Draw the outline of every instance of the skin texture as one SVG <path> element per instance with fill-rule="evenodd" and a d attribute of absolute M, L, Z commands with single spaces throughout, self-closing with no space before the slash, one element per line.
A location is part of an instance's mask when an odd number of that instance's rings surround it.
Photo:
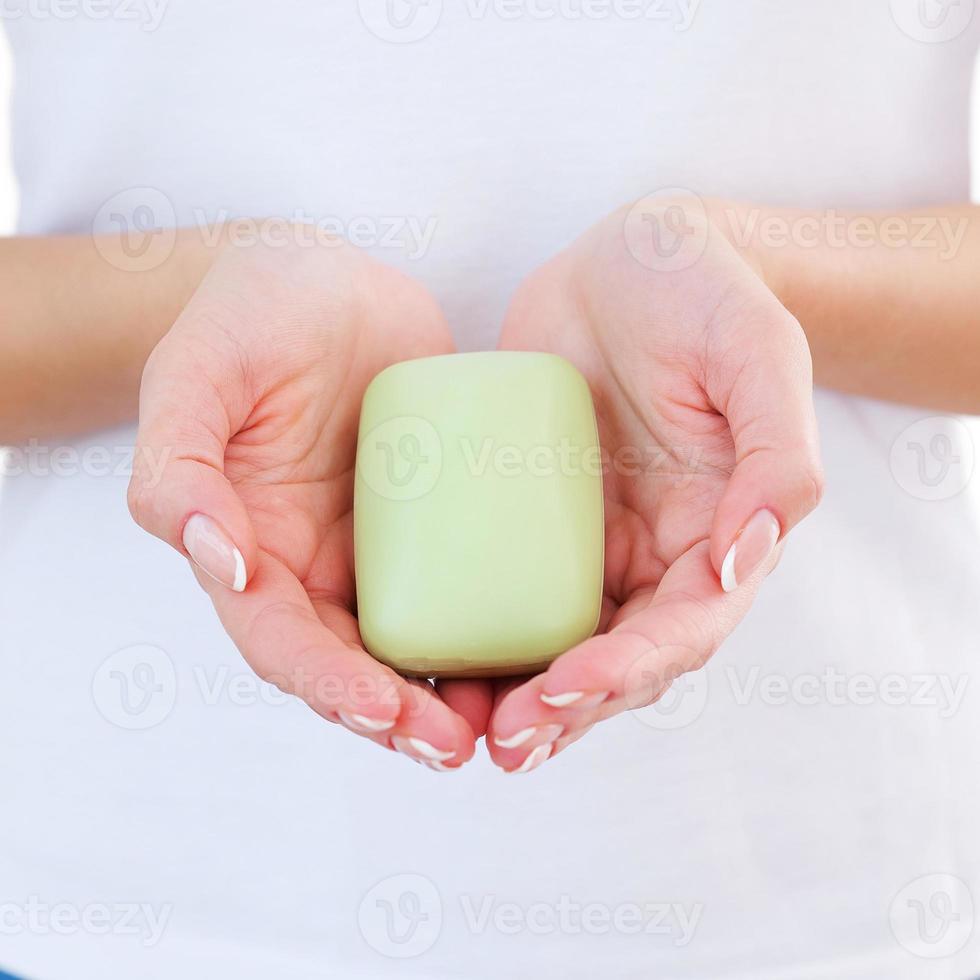
<path fill-rule="evenodd" d="M 693 242 L 704 245 L 680 271 L 665 273 L 638 260 L 626 212 L 617 213 L 532 278 L 520 291 L 503 327 L 502 346 L 560 353 L 582 369 L 594 392 L 602 444 L 618 463 L 606 474 L 607 560 L 602 635 L 560 657 L 548 672 L 516 687 L 478 681 L 411 685 L 369 658 L 360 646 L 353 606 L 351 504 L 358 410 L 366 383 L 389 363 L 451 350 L 448 330 L 437 307 L 419 286 L 351 249 L 227 249 L 148 362 L 143 380 L 138 460 L 169 458 L 160 483 L 137 470 L 129 498 L 138 523 L 180 549 L 188 517 L 201 512 L 222 527 L 244 555 L 249 587 L 240 594 L 199 575 L 231 636 L 259 675 L 300 696 L 324 717 L 348 723 L 354 714 L 394 728 L 365 736 L 419 757 L 408 737 L 433 745 L 450 769 L 468 759 L 494 705 L 489 742 L 495 760 L 508 771 L 522 768 L 538 743 L 503 749 L 495 741 L 541 725 L 552 739 L 561 725 L 571 737 L 608 714 L 654 701 L 679 673 L 701 666 L 745 613 L 758 582 L 726 596 L 718 581 L 725 555 L 744 524 L 762 508 L 774 513 L 784 534 L 818 502 L 821 480 L 812 405 L 810 359 L 804 334 L 755 273 L 705 220 L 694 226 Z M 553 709 L 539 698 L 574 691 L 585 695 L 577 705 Z M 627 451 L 641 454 L 639 468 L 619 468 Z"/>
<path fill-rule="evenodd" d="M 133 516 L 145 528 L 183 552 L 182 533 L 190 516 L 203 513 L 226 532 L 244 555 L 249 588 L 238 593 L 197 571 L 227 631 L 258 675 L 308 703 L 319 714 L 387 747 L 399 747 L 413 758 L 453 768 L 470 758 L 483 721 L 472 724 L 444 704 L 429 684 L 405 681 L 362 649 L 355 614 L 352 526 L 353 477 L 359 408 L 365 387 L 378 372 L 393 362 L 451 351 L 450 333 L 438 307 L 420 286 L 339 241 L 332 248 L 227 248 L 215 263 L 184 311 L 150 357 L 143 376 L 137 461 L 166 460 L 162 479 L 154 480 L 149 466 L 137 466 L 128 495 Z"/>
<path fill-rule="evenodd" d="M 980 208 L 973 206 L 938 207 L 901 212 L 854 212 L 759 208 L 732 202 L 708 201 L 705 206 L 715 226 L 758 269 L 773 292 L 805 327 L 812 353 L 817 384 L 840 391 L 950 412 L 980 415 L 980 275 Z M 770 241 L 764 230 L 770 224 L 778 230 Z"/>
<path fill-rule="evenodd" d="M 56 436 L 63 437 L 131 420 L 135 415 L 141 373 L 147 357 L 189 300 L 215 256 L 196 231 L 178 232 L 170 259 L 145 272 L 132 271 L 125 244 L 118 236 L 0 238 L 0 445 Z"/>
<path fill-rule="evenodd" d="M 221 238 L 206 247 L 199 232 L 181 232 L 171 258 L 149 272 L 124 271 L 109 239 L 11 239 L 0 242 L 0 443 L 68 434 L 133 417 L 139 376 L 147 357 L 141 400 L 140 452 L 168 458 L 161 483 L 138 467 L 129 499 L 138 522 L 186 555 L 182 534 L 190 516 L 205 513 L 223 528 L 243 554 L 249 587 L 239 594 L 198 573 L 231 636 L 258 673 L 300 696 L 331 722 L 356 716 L 393 727 L 365 736 L 424 758 L 411 736 L 436 749 L 449 769 L 467 760 L 484 731 L 496 763 L 514 771 L 561 726 L 557 752 L 606 716 L 653 701 L 679 672 L 701 665 L 741 618 L 780 548 L 731 594 L 718 583 L 728 548 L 759 507 L 773 511 L 783 537 L 818 499 L 821 481 L 810 397 L 810 356 L 796 316 L 805 328 L 818 381 L 852 392 L 925 404 L 941 410 L 978 411 L 980 226 L 971 206 L 919 215 L 964 223 L 957 249 L 895 248 L 884 234 L 887 220 L 917 215 L 872 215 L 870 244 L 859 247 L 780 245 L 736 233 L 750 213 L 794 221 L 811 213 L 671 201 L 696 247 L 692 262 L 651 262 L 640 233 L 665 216 L 653 205 L 636 228 L 628 208 L 611 216 L 526 281 L 502 326 L 502 347 L 559 352 L 582 369 L 594 391 L 605 450 L 615 459 L 606 476 L 608 550 L 603 622 L 598 636 L 563 656 L 542 676 L 528 681 L 419 684 L 399 679 L 359 648 L 351 568 L 350 506 L 357 409 L 366 383 L 388 363 L 451 349 L 443 315 L 422 288 L 346 246 L 311 249 L 234 248 Z M 550 707 L 539 696 L 583 691 L 575 705 Z M 510 750 L 495 744 L 529 728 L 535 733 Z"/>
<path fill-rule="evenodd" d="M 812 222 L 824 227 L 830 213 L 772 208 L 725 201 L 707 201 L 704 207 L 714 226 L 738 249 L 805 329 L 812 353 L 816 383 L 848 392 L 949 411 L 980 414 L 980 276 L 980 209 L 969 205 L 890 212 L 832 212 L 845 222 L 847 234 L 812 233 Z M 140 375 L 149 353 L 175 320 L 224 245 L 223 236 L 189 229 L 178 233 L 171 258 L 147 272 L 132 272 L 124 242 L 108 236 L 0 238 L 0 444 L 71 435 L 134 418 Z M 770 242 L 763 229 L 773 218 L 796 230 L 782 241 Z"/>
<path fill-rule="evenodd" d="M 514 750 L 495 744 L 531 727 L 563 726 L 557 750 L 600 719 L 654 702 L 680 673 L 702 667 L 747 611 L 762 575 L 776 560 L 771 553 L 758 575 L 728 595 L 718 581 L 724 557 L 740 529 L 762 508 L 774 513 L 784 535 L 818 503 L 822 484 L 807 343 L 801 328 L 729 242 L 693 210 L 682 210 L 693 251 L 665 271 L 636 238 L 650 222 L 632 222 L 628 211 L 616 213 L 531 277 L 517 295 L 502 327 L 502 348 L 551 351 L 569 359 L 583 372 L 593 390 L 602 446 L 612 461 L 605 470 L 606 550 L 604 612 L 598 635 L 559 657 L 543 675 L 499 689 L 487 741 L 495 761 L 508 771 L 521 765 L 538 742 L 535 737 Z M 554 708 L 540 698 L 582 692 L 575 704 Z M 660 204 L 651 204 L 651 218 L 667 217 Z"/>

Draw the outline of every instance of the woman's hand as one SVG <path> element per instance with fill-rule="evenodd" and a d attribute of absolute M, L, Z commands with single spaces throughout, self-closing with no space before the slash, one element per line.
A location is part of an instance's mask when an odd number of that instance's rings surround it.
<path fill-rule="evenodd" d="M 164 464 L 162 480 L 153 482 L 154 466 L 138 465 L 130 487 L 130 509 L 139 524 L 190 558 L 227 631 L 257 675 L 306 701 L 321 716 L 436 768 L 456 768 L 471 757 L 487 716 L 491 694 L 486 684 L 455 685 L 451 695 L 474 724 L 446 705 L 427 683 L 407 681 L 373 659 L 362 647 L 357 624 L 353 574 L 352 495 L 359 409 L 364 388 L 379 371 L 393 362 L 451 351 L 451 337 L 438 306 L 421 286 L 339 241 L 331 245 L 225 247 L 184 312 L 148 359 L 142 383 L 137 461 Z"/>
<path fill-rule="evenodd" d="M 501 689 L 487 740 L 496 763 L 509 770 L 534 767 L 606 717 L 654 702 L 680 673 L 701 668 L 744 615 L 764 575 L 774 567 L 780 541 L 819 501 L 822 483 L 808 346 L 800 326 L 693 200 L 648 200 L 612 216 L 535 274 L 519 291 L 503 326 L 502 348 L 550 351 L 565 356 L 584 373 L 593 391 L 605 460 L 606 554 L 604 601 L 599 634 L 559 657 L 543 675 Z"/>

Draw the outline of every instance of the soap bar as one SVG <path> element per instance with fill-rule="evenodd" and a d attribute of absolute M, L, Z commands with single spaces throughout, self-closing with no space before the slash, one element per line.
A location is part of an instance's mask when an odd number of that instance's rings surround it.
<path fill-rule="evenodd" d="M 364 395 L 358 440 L 354 508 L 355 560 L 358 615 L 362 639 L 372 655 L 404 675 L 431 677 L 509 676 L 541 671 L 557 656 L 591 635 L 597 627 L 602 597 L 604 533 L 602 471 L 595 414 L 588 383 L 568 361 L 554 355 L 528 352 L 488 352 L 432 357 L 391 365 L 372 380 Z"/>

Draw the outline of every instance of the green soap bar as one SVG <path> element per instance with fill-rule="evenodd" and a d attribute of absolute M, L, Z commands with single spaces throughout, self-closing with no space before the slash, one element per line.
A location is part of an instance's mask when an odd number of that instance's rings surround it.
<path fill-rule="evenodd" d="M 598 622 L 602 596 L 604 532 L 601 463 L 592 397 L 585 379 L 568 361 L 547 353 L 491 352 L 440 356 L 395 364 L 376 376 L 365 393 L 360 421 L 354 508 L 355 557 L 358 615 L 364 644 L 375 657 L 405 675 L 453 677 L 504 676 L 541 671 L 558 655 L 593 634 Z"/>

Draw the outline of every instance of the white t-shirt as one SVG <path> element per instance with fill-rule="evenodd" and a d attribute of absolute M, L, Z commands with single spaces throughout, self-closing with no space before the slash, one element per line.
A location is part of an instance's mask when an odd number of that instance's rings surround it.
<path fill-rule="evenodd" d="M 433 774 L 354 738 L 253 682 L 181 558 L 131 524 L 125 504 L 127 429 L 101 433 L 52 455 L 45 446 L 14 453 L 0 508 L 0 788 L 0 967 L 41 980 L 443 978 L 966 978 L 980 973 L 980 941 L 969 891 L 979 903 L 980 697 L 973 675 L 980 633 L 978 532 L 963 488 L 973 469 L 973 446 L 956 420 L 824 392 L 818 402 L 830 488 L 821 511 L 799 529 L 749 617 L 705 671 L 682 680 L 663 706 L 613 720 L 530 777 L 504 777 L 482 755 L 457 775 Z M 491 347 L 510 294 L 522 277 L 614 207 L 662 187 L 803 207 L 913 206 L 968 198 L 968 98 L 980 27 L 970 0 L 948 8 L 937 0 L 568 0 L 447 2 L 188 0 L 26 5 L 4 5 L 15 58 L 14 146 L 25 234 L 107 229 L 139 200 L 185 224 L 250 214 L 333 220 L 379 256 L 419 277 L 440 298 L 464 349 Z"/>

